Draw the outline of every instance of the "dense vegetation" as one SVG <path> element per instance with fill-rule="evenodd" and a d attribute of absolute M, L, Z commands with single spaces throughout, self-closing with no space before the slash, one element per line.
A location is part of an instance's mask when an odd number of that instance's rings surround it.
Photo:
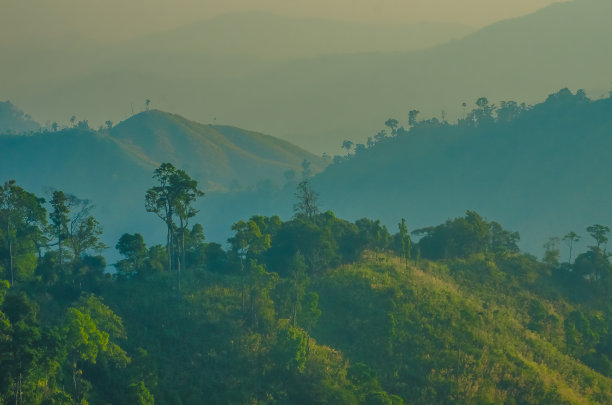
<path fill-rule="evenodd" d="M 587 228 L 594 242 L 587 252 L 561 262 L 556 241 L 549 242 L 544 262 L 517 249 L 518 235 L 472 211 L 437 226 L 413 231 L 421 239 L 413 241 L 403 219 L 393 233 L 378 221 L 364 218 L 350 223 L 329 212 L 320 212 L 315 191 L 307 180 L 298 185 L 293 219 L 257 216 L 234 223 L 227 247 L 205 240 L 203 226 L 191 223 L 197 212 L 193 204 L 204 195 L 187 173 L 167 163 L 157 168 L 145 199 L 151 222 L 157 216 L 164 224 L 166 245 L 147 246 L 142 234 L 126 232 L 115 245 L 122 257 L 110 272 L 101 253 L 108 248 L 101 243 L 102 226 L 91 214 L 89 202 L 55 190 L 48 203 L 9 180 L 0 190 L 0 355 L 0 401 L 8 404 L 64 404 L 321 403 L 374 404 L 474 402 L 481 403 L 609 403 L 612 399 L 612 329 L 610 325 L 612 269 L 605 247 L 609 228 L 599 224 Z M 565 241 L 576 241 L 571 232 Z"/>

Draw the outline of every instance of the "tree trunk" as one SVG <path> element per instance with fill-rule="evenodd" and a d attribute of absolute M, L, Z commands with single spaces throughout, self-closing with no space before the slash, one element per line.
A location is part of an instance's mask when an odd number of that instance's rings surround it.
<path fill-rule="evenodd" d="M 63 267 L 62 248 L 62 243 L 61 232 L 59 226 L 58 226 L 57 230 L 58 240 L 59 258 L 59 265 L 61 269 Z"/>
<path fill-rule="evenodd" d="M 171 272 L 172 270 L 172 234 L 171 223 L 167 223 L 167 246 L 168 266 L 168 271 Z"/>
<path fill-rule="evenodd" d="M 181 249 L 182 253 L 182 261 L 183 267 L 186 271 L 187 267 L 186 262 L 185 243 L 185 237 L 184 239 L 185 232 L 185 228 L 183 228 L 182 235 L 182 245 Z"/>
<path fill-rule="evenodd" d="M 14 278 L 13 251 L 13 245 L 12 241 L 9 236 L 9 258 L 10 266 L 9 264 L 10 269 L 11 281 L 11 288 L 14 284 Z"/>
<path fill-rule="evenodd" d="M 14 282 L 13 258 L 13 248 L 12 239 L 10 233 L 10 213 L 7 217 L 7 221 L 6 234 L 8 246 L 9 254 L 9 265 L 11 281 L 11 286 L 13 286 Z"/>

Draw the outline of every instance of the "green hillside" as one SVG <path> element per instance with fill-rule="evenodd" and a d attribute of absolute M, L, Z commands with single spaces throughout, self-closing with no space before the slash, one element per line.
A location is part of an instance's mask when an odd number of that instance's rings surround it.
<path fill-rule="evenodd" d="M 280 184 L 285 183 L 284 172 L 293 170 L 296 176 L 303 171 L 301 164 L 305 160 L 311 162 L 311 169 L 313 173 L 320 171 L 326 164 L 323 159 L 285 141 L 266 135 L 229 126 L 215 126 L 202 124 L 190 121 L 178 115 L 152 110 L 140 113 L 118 124 L 110 130 L 110 134 L 114 139 L 134 147 L 156 163 L 171 162 L 190 172 L 207 190 L 214 191 L 226 190 L 232 186 L 245 187 L 252 186 L 261 181 L 268 180 Z"/>
<path fill-rule="evenodd" d="M 215 126 L 200 124 L 176 115 L 154 110 L 140 113 L 109 129 L 94 131 L 83 121 L 75 127 L 54 132 L 49 131 L 27 136 L 0 136 L 0 172 L 5 182 L 12 179 L 42 195 L 48 194 L 51 188 L 57 188 L 96 203 L 95 211 L 106 225 L 109 245 L 129 228 L 144 233 L 155 232 L 157 223 L 151 224 L 144 208 L 144 192 L 151 186 L 153 169 L 163 162 L 170 162 L 191 173 L 208 194 L 224 193 L 229 190 L 264 189 L 286 183 L 288 171 L 297 179 L 302 177 L 304 160 L 310 162 L 309 170 L 313 174 L 322 170 L 328 162 L 285 141 L 266 135 L 229 126 Z M 211 233 L 219 240 L 219 234 Z"/>
<path fill-rule="evenodd" d="M 582 92 L 572 93 L 565 89 L 549 96 L 545 102 L 529 107 L 513 103 L 496 106 L 489 103 L 481 122 L 473 121 L 486 110 L 477 107 L 473 112 L 466 108 L 466 118 L 455 124 L 433 120 L 418 120 L 412 128 L 405 120 L 399 120 L 396 136 L 386 127 L 386 135 L 369 147 L 362 144 L 352 148 L 349 156 L 337 156 L 334 163 L 312 179 L 312 184 L 319 194 L 322 207 L 352 220 L 372 214 L 391 227 L 404 216 L 411 231 L 459 215 L 472 208 L 489 218 L 497 218 L 511 229 L 521 231 L 521 248 L 539 255 L 543 244 L 551 237 L 561 237 L 572 230 L 583 236 L 585 227 L 597 223 L 612 225 L 612 213 L 608 206 L 612 193 L 607 173 L 612 172 L 612 165 L 607 152 L 612 148 L 612 98 L 589 100 Z M 284 189 L 224 196 L 206 201 L 210 206 L 202 215 L 216 230 L 232 220 L 222 213 L 229 207 L 242 216 L 277 213 L 283 217 L 290 216 L 294 191 L 292 185 Z M 578 249 L 585 249 L 587 244 L 580 241 Z"/>
<path fill-rule="evenodd" d="M 221 404 L 449 404 L 453 403 L 510 404 L 606 404 L 612 402 L 612 325 L 611 320 L 612 264 L 605 250 L 609 228 L 591 234 L 597 244 L 568 262 L 561 262 L 559 251 L 551 247 L 543 263 L 516 247 L 517 235 L 469 210 L 465 215 L 427 229 L 418 243 L 400 225 L 394 234 L 376 220 L 345 221 L 329 211 L 322 213 L 298 207 L 292 220 L 260 216 L 234 222 L 227 248 L 205 240 L 200 224 L 176 232 L 177 240 L 166 247 L 146 244 L 142 234 L 125 233 L 115 245 L 122 257 L 112 273 L 105 272 L 105 258 L 99 255 L 100 224 L 88 212 L 66 211 L 57 192 L 48 206 L 15 183 L 4 183 L 0 197 L 0 401 L 21 404 Z M 308 190 L 297 191 L 298 202 L 308 198 Z"/>
<path fill-rule="evenodd" d="M 498 117 L 497 121 L 475 125 L 464 122 L 454 125 L 424 122 L 394 138 L 390 137 L 370 148 L 365 149 L 346 161 L 333 165 L 314 181 L 326 205 L 351 218 L 357 218 L 374 211 L 387 223 L 394 223 L 404 215 L 413 229 L 457 215 L 467 209 L 474 209 L 491 218 L 498 218 L 512 229 L 521 229 L 524 248 L 536 253 L 550 236 L 562 236 L 571 230 L 581 231 L 593 223 L 612 224 L 612 215 L 605 202 L 611 197 L 612 189 L 605 174 L 612 170 L 607 152 L 612 146 L 612 98 L 591 101 L 580 94 L 574 95 L 565 90 L 550 96 L 547 101 L 522 112 L 509 123 Z M 375 196 L 386 196 L 381 200 Z"/>

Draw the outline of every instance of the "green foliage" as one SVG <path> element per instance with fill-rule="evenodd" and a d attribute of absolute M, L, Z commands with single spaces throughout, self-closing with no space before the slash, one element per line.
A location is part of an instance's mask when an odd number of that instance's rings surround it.
<path fill-rule="evenodd" d="M 154 405 L 154 398 L 145 385 L 143 381 L 138 382 L 130 384 L 129 389 L 129 395 L 127 399 L 130 404 L 139 405 Z"/>
<path fill-rule="evenodd" d="M 440 259 L 464 257 L 479 253 L 484 253 L 489 251 L 515 253 L 519 251 L 517 244 L 520 238 L 518 233 L 506 231 L 496 222 L 487 223 L 479 214 L 473 211 L 467 211 L 465 216 L 446 221 L 446 223 L 435 227 L 425 228 L 414 231 L 413 234 L 422 235 L 418 245 L 424 257 L 432 259 Z"/>
<path fill-rule="evenodd" d="M 303 215 L 284 222 L 277 217 L 257 216 L 235 223 L 228 253 L 218 244 L 204 242 L 203 228 L 196 224 L 182 234 L 180 248 L 191 264 L 183 274 L 184 285 L 177 300 L 175 274 L 163 271 L 168 255 L 161 245 L 147 249 L 141 234 L 124 234 L 115 246 L 125 258 L 118 263 L 119 276 L 105 275 L 105 258 L 72 252 L 62 264 L 59 246 L 51 246 L 32 264 L 37 270 L 14 286 L 0 280 L 0 402 L 21 404 L 78 403 L 154 404 L 207 403 L 411 404 L 415 403 L 609 403 L 612 396 L 612 323 L 610 319 L 611 267 L 608 254 L 601 249 L 607 236 L 603 226 L 590 229 L 599 245 L 577 256 L 574 264 L 556 265 L 554 249 L 545 264 L 516 250 L 517 235 L 469 210 L 465 216 L 425 230 L 413 253 L 404 220 L 393 237 L 380 222 L 364 218 L 350 224 L 327 211 L 310 217 Z M 52 231 L 68 239 L 76 211 L 68 210 Z M 17 247 L 32 234 L 15 232 L 12 241 Z M 425 257 L 416 263 L 407 261 L 410 253 L 417 257 L 421 248 Z M 57 194 L 55 211 L 61 212 L 61 194 Z"/>
<path fill-rule="evenodd" d="M 304 370 L 306 362 L 307 344 L 307 337 L 306 333 L 295 327 L 289 326 L 278 330 L 276 338 L 277 340 L 273 352 L 273 357 L 280 368 L 287 371 L 300 372 Z"/>

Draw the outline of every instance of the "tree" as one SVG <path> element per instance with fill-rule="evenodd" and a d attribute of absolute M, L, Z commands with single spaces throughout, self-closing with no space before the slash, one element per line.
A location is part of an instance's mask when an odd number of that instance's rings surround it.
<path fill-rule="evenodd" d="M 180 266 L 181 258 L 174 255 L 175 242 L 174 237 L 175 224 L 174 217 L 178 215 L 179 223 L 179 229 L 182 235 L 181 245 L 184 246 L 184 233 L 189 221 L 198 211 L 194 209 L 192 205 L 197 198 L 205 194 L 197 188 L 197 182 L 189 177 L 185 171 L 175 168 L 171 163 L 163 163 L 154 172 L 153 177 L 159 184 L 147 190 L 145 197 L 145 207 L 147 211 L 155 214 L 166 223 L 167 231 L 168 270 L 172 271 L 174 258 L 178 260 L 177 275 L 177 287 L 180 295 Z"/>
<path fill-rule="evenodd" d="M 181 237 L 180 250 L 182 259 L 179 263 L 178 268 L 180 273 L 181 266 L 186 269 L 185 238 L 186 231 L 189 224 L 189 220 L 194 217 L 199 211 L 194 208 L 193 205 L 197 198 L 204 196 L 204 192 L 198 189 L 197 181 L 190 178 L 187 173 L 178 169 L 174 178 L 173 185 L 179 190 L 178 197 L 176 200 L 176 207 L 175 211 L 179 220 L 179 228 Z"/>
<path fill-rule="evenodd" d="M 399 232 L 398 231 L 400 255 L 405 259 L 407 269 L 408 265 L 408 261 L 410 258 L 412 243 L 407 229 L 406 222 L 404 218 L 402 218 L 400 223 L 398 224 Z"/>
<path fill-rule="evenodd" d="M 110 120 L 106 120 L 108 121 L 105 121 L 105 124 L 108 130 L 110 130 L 112 128 L 113 124 L 114 123 Z"/>
<path fill-rule="evenodd" d="M 145 107 L 148 112 L 149 108 L 149 107 L 151 103 L 151 100 L 150 99 L 146 99 L 145 102 Z"/>
<path fill-rule="evenodd" d="M 350 151 L 352 148 L 354 144 L 352 141 L 348 140 L 344 140 L 342 144 L 342 148 L 346 149 L 347 150 L 347 154 L 351 152 Z"/>
<path fill-rule="evenodd" d="M 66 237 L 68 232 L 68 214 L 70 211 L 68 204 L 68 198 L 64 192 L 57 190 L 53 192 L 50 203 L 53 210 L 49 215 L 54 230 L 54 234 L 57 239 L 59 258 L 59 263 L 60 269 L 63 265 L 63 256 L 62 243 Z"/>
<path fill-rule="evenodd" d="M 103 232 L 101 225 L 90 213 L 93 207 L 87 200 L 80 199 L 73 195 L 68 195 L 67 203 L 69 210 L 73 214 L 69 217 L 67 229 L 67 240 L 75 260 L 80 260 L 83 254 L 90 250 L 100 252 L 107 247 L 99 240 Z"/>
<path fill-rule="evenodd" d="M 76 123 L 76 117 L 77 116 L 73 115 L 71 116 L 69 121 L 70 121 L 72 127 L 74 127 Z"/>
<path fill-rule="evenodd" d="M 601 245 L 605 245 L 608 241 L 608 237 L 606 236 L 610 231 L 610 227 L 598 224 L 590 226 L 586 228 L 587 232 L 594 238 L 597 243 L 597 248 L 600 249 Z"/>
<path fill-rule="evenodd" d="M 155 169 L 153 177 L 159 184 L 147 190 L 145 197 L 145 205 L 146 211 L 156 214 L 159 218 L 163 220 L 167 227 L 167 241 L 166 246 L 168 257 L 168 270 L 172 272 L 172 258 L 174 222 L 173 219 L 175 206 L 178 195 L 178 191 L 174 185 L 174 177 L 176 174 L 176 169 L 171 163 L 162 163 L 159 168 Z"/>
<path fill-rule="evenodd" d="M 409 112 L 409 117 L 408 122 L 411 127 L 414 127 L 417 123 L 417 117 L 420 112 L 421 111 L 416 110 L 412 110 L 410 111 Z"/>
<path fill-rule="evenodd" d="M 308 180 L 304 180 L 298 184 L 295 196 L 297 197 L 298 201 L 294 206 L 294 212 L 296 217 L 303 217 L 312 220 L 315 218 L 319 211 L 317 204 L 318 194 L 312 188 Z"/>
<path fill-rule="evenodd" d="M 398 120 L 396 119 L 390 118 L 385 121 L 385 126 L 389 127 L 392 135 L 396 135 L 399 124 Z"/>
<path fill-rule="evenodd" d="M 67 354 L 70 361 L 75 403 L 80 403 L 83 394 L 82 385 L 83 364 L 95 364 L 100 356 L 105 356 L 113 363 L 120 367 L 125 367 L 130 360 L 126 353 L 114 342 L 118 339 L 122 339 L 126 337 L 122 321 L 109 307 L 103 304 L 101 300 L 93 296 L 81 298 L 78 306 L 69 308 L 61 331 L 65 337 Z"/>
<path fill-rule="evenodd" d="M 0 222 L 1 226 L 0 237 L 4 234 L 6 250 L 6 254 L 11 285 L 15 284 L 15 259 L 17 255 L 32 253 L 36 244 L 39 242 L 42 236 L 42 229 L 46 222 L 45 217 L 46 213 L 43 206 L 44 200 L 37 197 L 33 194 L 16 185 L 15 180 L 10 180 L 0 187 Z"/>
<path fill-rule="evenodd" d="M 552 266 L 557 266 L 559 263 L 559 256 L 560 252 L 558 247 L 560 240 L 558 237 L 552 237 L 542 246 L 545 248 L 545 252 L 543 260 L 545 264 L 546 263 Z"/>
<path fill-rule="evenodd" d="M 232 225 L 232 229 L 235 233 L 234 236 L 228 239 L 233 253 L 239 258 L 241 266 L 241 271 L 244 271 L 244 263 L 255 258 L 260 254 L 270 248 L 271 242 L 271 238 L 269 234 L 263 234 L 255 220 L 251 219 L 246 222 L 242 220 Z"/>
<path fill-rule="evenodd" d="M 565 241 L 569 248 L 569 254 L 568 263 L 571 264 L 573 245 L 579 241 L 581 237 L 573 231 L 568 232 L 563 238 L 563 241 Z"/>
<path fill-rule="evenodd" d="M 115 247 L 119 252 L 121 254 L 127 258 L 119 261 L 116 266 L 119 271 L 125 275 L 132 275 L 140 269 L 142 268 L 145 259 L 147 255 L 147 249 L 143 237 L 138 233 L 132 235 L 125 233 L 120 238 Z"/>

